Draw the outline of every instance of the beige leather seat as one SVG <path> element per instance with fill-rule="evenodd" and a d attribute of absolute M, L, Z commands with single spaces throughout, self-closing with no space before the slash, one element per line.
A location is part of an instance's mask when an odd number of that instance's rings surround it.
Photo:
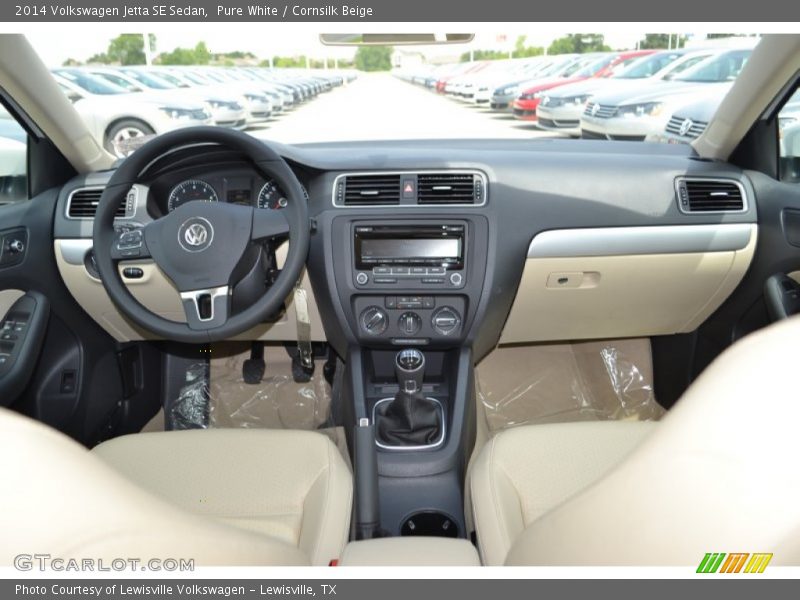
<path fill-rule="evenodd" d="M 201 430 L 137 434 L 114 439 L 90 452 L 56 431 L 6 410 L 0 410 L 0 464 L 5 490 L 0 499 L 0 564 L 8 566 L 19 552 L 46 553 L 62 558 L 85 557 L 193 558 L 198 565 L 323 565 L 340 556 L 348 537 L 352 500 L 352 479 L 348 468 L 331 440 L 316 432 L 251 430 Z"/>
<path fill-rule="evenodd" d="M 744 338 L 720 356 L 697 380 L 659 424 L 606 422 L 527 426 L 501 432 L 482 450 L 472 467 L 470 487 L 479 546 L 484 564 L 535 565 L 679 565 L 696 567 L 707 552 L 773 552 L 772 564 L 800 564 L 800 408 L 796 374 L 800 361 L 800 317 L 796 317 Z"/>

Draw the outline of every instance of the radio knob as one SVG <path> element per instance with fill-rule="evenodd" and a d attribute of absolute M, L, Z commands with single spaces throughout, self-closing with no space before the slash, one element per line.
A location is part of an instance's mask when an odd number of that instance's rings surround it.
<path fill-rule="evenodd" d="M 449 278 L 452 285 L 456 286 L 460 286 L 463 281 L 463 277 L 460 272 L 459 274 L 458 272 L 454 272 L 450 274 Z"/>
<path fill-rule="evenodd" d="M 364 285 L 368 283 L 369 278 L 367 274 L 363 272 L 359 272 L 356 276 L 356 282 L 360 285 Z"/>
<path fill-rule="evenodd" d="M 388 328 L 389 319 L 387 313 L 379 307 L 375 306 L 371 306 L 364 310 L 360 318 L 360 323 L 363 330 L 368 334 L 377 336 L 383 334 Z"/>
<path fill-rule="evenodd" d="M 411 312 L 405 312 L 399 317 L 398 326 L 401 332 L 406 335 L 414 335 L 420 330 L 422 323 L 422 319 L 417 313 Z"/>
<path fill-rule="evenodd" d="M 455 309 L 446 306 L 435 311 L 432 317 L 432 325 L 435 331 L 441 335 L 448 335 L 459 327 L 461 317 Z"/>

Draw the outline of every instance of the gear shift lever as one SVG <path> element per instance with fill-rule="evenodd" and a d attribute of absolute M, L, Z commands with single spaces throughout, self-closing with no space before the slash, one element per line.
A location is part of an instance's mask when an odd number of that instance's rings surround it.
<path fill-rule="evenodd" d="M 442 422 L 441 409 L 436 402 L 427 398 L 422 394 L 425 360 L 423 353 L 416 349 L 404 349 L 395 356 L 395 370 L 399 386 L 399 390 L 394 399 L 381 405 L 377 411 L 377 436 L 379 441 L 385 445 L 397 447 L 410 446 L 430 446 L 440 439 Z"/>
<path fill-rule="evenodd" d="M 425 361 L 423 353 L 416 349 L 406 349 L 399 352 L 395 358 L 395 373 L 399 384 L 400 390 L 410 393 L 422 392 L 422 384 L 424 375 Z"/>

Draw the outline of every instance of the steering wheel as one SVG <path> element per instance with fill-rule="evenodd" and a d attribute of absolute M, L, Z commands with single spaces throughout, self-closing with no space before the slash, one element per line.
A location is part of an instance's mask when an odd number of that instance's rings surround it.
<path fill-rule="evenodd" d="M 97 267 L 106 291 L 119 310 L 135 324 L 161 337 L 186 343 L 205 343 L 222 340 L 240 334 L 261 322 L 277 310 L 291 292 L 302 271 L 309 248 L 310 231 L 307 205 L 300 183 L 284 160 L 269 146 L 244 133 L 216 127 L 191 127 L 163 134 L 148 142 L 127 158 L 114 172 L 99 201 L 94 222 L 93 244 Z M 181 147 L 208 143 L 221 145 L 245 154 L 264 178 L 273 178 L 286 194 L 288 205 L 280 210 L 267 210 L 222 202 L 193 201 L 182 205 L 172 212 L 135 230 L 117 233 L 113 226 L 115 213 L 144 169 L 163 154 Z M 246 308 L 235 314 L 231 310 L 231 295 L 237 267 L 251 246 L 288 233 L 289 250 L 282 270 L 266 293 Z M 138 302 L 121 279 L 118 266 L 120 261 L 152 259 L 179 291 L 186 318 L 185 323 L 168 320 L 154 313 Z"/>

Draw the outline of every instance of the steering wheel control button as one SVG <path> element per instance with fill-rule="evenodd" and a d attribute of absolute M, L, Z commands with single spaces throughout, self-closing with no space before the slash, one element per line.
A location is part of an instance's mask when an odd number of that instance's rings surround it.
<path fill-rule="evenodd" d="M 381 335 L 386 332 L 389 324 L 389 320 L 388 316 L 384 310 L 377 306 L 370 306 L 362 312 L 360 319 L 360 323 L 363 330 L 370 335 L 377 336 Z"/>
<path fill-rule="evenodd" d="M 415 335 L 421 329 L 422 323 L 421 317 L 416 312 L 404 312 L 399 318 L 398 323 L 398 327 L 402 334 L 409 336 Z"/>
<path fill-rule="evenodd" d="M 435 331 L 441 335 L 448 335 L 454 332 L 460 324 L 461 318 L 457 311 L 450 307 L 446 306 L 435 311 L 432 317 L 431 323 Z"/>
<path fill-rule="evenodd" d="M 212 244 L 214 237 L 214 229 L 210 221 L 202 217 L 191 217 L 182 223 L 178 231 L 178 241 L 182 248 L 188 252 L 201 252 L 207 249 Z"/>
<path fill-rule="evenodd" d="M 463 281 L 463 276 L 460 274 L 462 273 L 454 272 L 450 274 L 449 278 L 450 282 L 453 286 L 457 286 L 457 287 L 461 285 Z"/>
<path fill-rule="evenodd" d="M 356 283 L 360 285 L 365 285 L 367 284 L 369 280 L 369 276 L 365 273 L 363 272 L 359 272 L 356 276 Z"/>
<path fill-rule="evenodd" d="M 124 231 L 119 235 L 117 243 L 117 249 L 121 251 L 136 248 L 141 248 L 143 241 L 143 232 L 139 229 L 134 230 Z"/>

